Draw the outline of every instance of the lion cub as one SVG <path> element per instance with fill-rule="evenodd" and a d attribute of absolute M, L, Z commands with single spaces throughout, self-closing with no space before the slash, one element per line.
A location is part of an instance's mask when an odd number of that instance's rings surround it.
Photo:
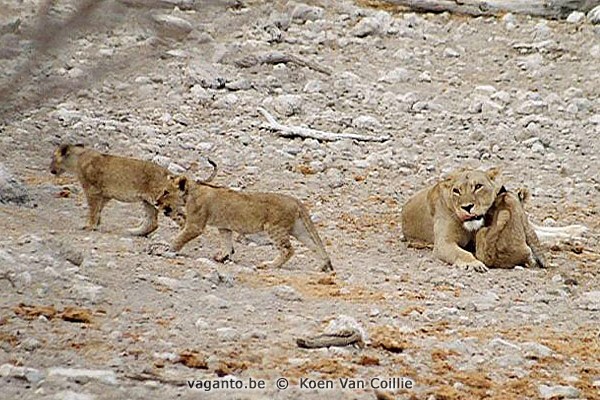
<path fill-rule="evenodd" d="M 313 223 L 306 209 L 301 202 L 290 196 L 272 193 L 254 193 L 240 192 L 202 182 L 195 182 L 182 176 L 168 178 L 168 183 L 163 192 L 156 202 L 156 206 L 169 216 L 184 204 L 185 210 L 185 224 L 172 244 L 171 249 L 177 253 L 186 243 L 202 234 L 206 225 L 217 227 L 221 236 L 222 252 L 214 258 L 220 262 L 230 259 L 234 252 L 232 240 L 232 231 L 248 234 L 266 231 L 279 250 L 279 255 L 271 262 L 262 263 L 259 267 L 280 267 L 292 257 L 294 251 L 290 241 L 290 234 L 317 253 L 323 262 L 322 271 L 333 270 L 332 264 Z"/>
<path fill-rule="evenodd" d="M 502 186 L 492 206 L 485 217 L 485 226 L 478 231 L 476 237 L 476 257 L 489 267 L 504 268 L 511 268 L 517 265 L 525 265 L 529 267 L 538 266 L 542 268 L 546 268 L 546 262 L 542 249 L 535 231 L 529 222 L 524 210 L 523 205 L 530 196 L 529 191 L 525 189 L 519 189 L 516 194 L 507 191 Z"/>
<path fill-rule="evenodd" d="M 142 160 L 105 154 L 86 148 L 80 144 L 72 145 L 64 144 L 55 149 L 49 171 L 56 176 L 66 172 L 76 174 L 82 186 L 86 197 L 89 210 L 87 223 L 84 229 L 93 230 L 97 228 L 100 223 L 101 210 L 112 199 L 124 202 L 142 202 L 146 216 L 144 222 L 137 228 L 129 231 L 132 235 L 146 236 L 158 228 L 158 211 L 154 206 L 154 202 L 161 195 L 170 175 L 168 170 L 149 161 Z M 212 180 L 216 174 L 216 165 L 209 160 L 214 169 L 207 181 Z"/>

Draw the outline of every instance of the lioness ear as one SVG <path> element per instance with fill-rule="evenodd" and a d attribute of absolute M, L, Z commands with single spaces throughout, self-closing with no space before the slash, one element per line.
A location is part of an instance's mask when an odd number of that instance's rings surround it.
<path fill-rule="evenodd" d="M 445 188 L 448 189 L 450 189 L 452 181 L 452 179 L 453 178 L 449 177 L 440 182 L 440 185 Z"/>
<path fill-rule="evenodd" d="M 490 180 L 495 181 L 498 176 L 501 172 L 500 168 L 496 167 L 493 167 L 486 171 L 486 174 Z"/>
<path fill-rule="evenodd" d="M 180 191 L 185 192 L 187 184 L 187 178 L 184 176 L 183 176 L 178 179 L 177 185 Z"/>

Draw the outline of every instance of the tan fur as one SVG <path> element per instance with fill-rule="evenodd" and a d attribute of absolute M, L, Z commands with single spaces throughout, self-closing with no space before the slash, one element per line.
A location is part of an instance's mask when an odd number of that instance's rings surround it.
<path fill-rule="evenodd" d="M 464 248 L 474 241 L 476 231 L 483 225 L 483 218 L 493 203 L 500 186 L 496 182 L 496 178 L 499 173 L 499 169 L 493 168 L 487 171 L 467 169 L 452 173 L 449 177 L 434 185 L 418 192 L 408 200 L 402 210 L 402 227 L 405 238 L 410 241 L 432 243 L 434 254 L 437 258 L 456 266 L 483 272 L 487 270 L 486 266 L 471 253 Z"/>
<path fill-rule="evenodd" d="M 545 267 L 545 257 L 537 236 L 524 211 L 523 205 L 529 196 L 529 192 L 525 189 L 519 189 L 516 194 L 509 192 L 504 192 L 498 195 L 486 218 L 486 225 L 478 231 L 476 237 L 476 257 L 488 267 L 505 268 L 511 268 L 517 265 L 524 265 L 531 267 L 538 265 L 543 268 Z"/>
<path fill-rule="evenodd" d="M 158 228 L 158 211 L 154 206 L 155 200 L 161 195 L 170 175 L 168 170 L 151 162 L 142 160 L 105 154 L 86 148 L 82 145 L 60 145 L 60 146 L 55 150 L 50 167 L 51 173 L 57 175 L 67 172 L 77 175 L 86 197 L 89 210 L 87 223 L 84 229 L 95 230 L 100 223 L 101 212 L 105 205 L 112 199 L 124 202 L 142 202 L 146 216 L 141 226 L 129 232 L 135 235 L 146 236 Z M 214 170 L 209 180 L 213 178 L 216 173 L 216 165 L 212 163 Z"/>
<path fill-rule="evenodd" d="M 333 270 L 331 262 L 305 207 L 295 198 L 285 195 L 270 193 L 255 193 L 239 192 L 208 184 L 190 181 L 185 176 L 170 178 L 162 196 L 156 201 L 156 206 L 168 215 L 185 203 L 185 224 L 171 245 L 173 251 L 179 251 L 186 243 L 202 234 L 207 224 L 219 228 L 222 242 L 222 252 L 214 258 L 221 262 L 232 257 L 234 252 L 232 238 L 233 231 L 243 234 L 248 234 L 266 231 L 280 252 L 276 259 L 269 263 L 262 263 L 261 267 L 280 267 L 291 258 L 294 252 L 289 237 L 293 236 L 317 253 L 324 263 L 322 267 L 322 271 Z"/>

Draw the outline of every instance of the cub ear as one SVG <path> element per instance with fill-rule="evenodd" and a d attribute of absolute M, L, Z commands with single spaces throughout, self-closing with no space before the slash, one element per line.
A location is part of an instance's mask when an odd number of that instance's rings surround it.
<path fill-rule="evenodd" d="M 495 167 L 488 169 L 486 172 L 486 174 L 490 180 L 495 181 L 498 176 L 499 176 L 501 172 L 500 168 L 496 167 Z"/>
<path fill-rule="evenodd" d="M 187 178 L 184 176 L 180 176 L 177 181 L 177 185 L 180 191 L 185 192 L 187 187 Z"/>
<path fill-rule="evenodd" d="M 79 143 L 77 144 L 73 145 L 76 147 L 84 148 L 84 144 Z"/>
<path fill-rule="evenodd" d="M 61 144 L 59 148 L 61 156 L 63 156 L 63 157 L 67 155 L 69 151 L 69 145 L 63 144 L 62 146 Z"/>

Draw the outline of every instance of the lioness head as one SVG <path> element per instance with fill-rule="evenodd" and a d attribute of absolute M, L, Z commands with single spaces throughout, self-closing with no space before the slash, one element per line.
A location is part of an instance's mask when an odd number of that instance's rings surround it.
<path fill-rule="evenodd" d="M 66 144 L 62 144 L 55 149 L 50 166 L 50 172 L 55 175 L 60 175 L 64 172 L 73 169 L 75 162 L 73 158 L 73 154 L 80 150 L 84 148 L 84 144 L 78 144 L 72 145 Z"/>
<path fill-rule="evenodd" d="M 164 213 L 164 215 L 173 219 L 181 225 L 184 219 L 185 197 L 187 190 L 187 178 L 184 176 L 169 176 L 167 184 L 160 196 L 156 199 L 155 206 Z"/>
<path fill-rule="evenodd" d="M 500 172 L 498 168 L 493 168 L 486 171 L 472 170 L 464 170 L 455 173 L 442 182 L 442 193 L 450 209 L 462 223 L 463 227 L 467 230 L 471 231 L 475 231 L 482 227 L 484 223 L 484 217 L 489 208 L 493 205 L 498 192 L 501 185 L 497 184 L 496 179 Z"/>

